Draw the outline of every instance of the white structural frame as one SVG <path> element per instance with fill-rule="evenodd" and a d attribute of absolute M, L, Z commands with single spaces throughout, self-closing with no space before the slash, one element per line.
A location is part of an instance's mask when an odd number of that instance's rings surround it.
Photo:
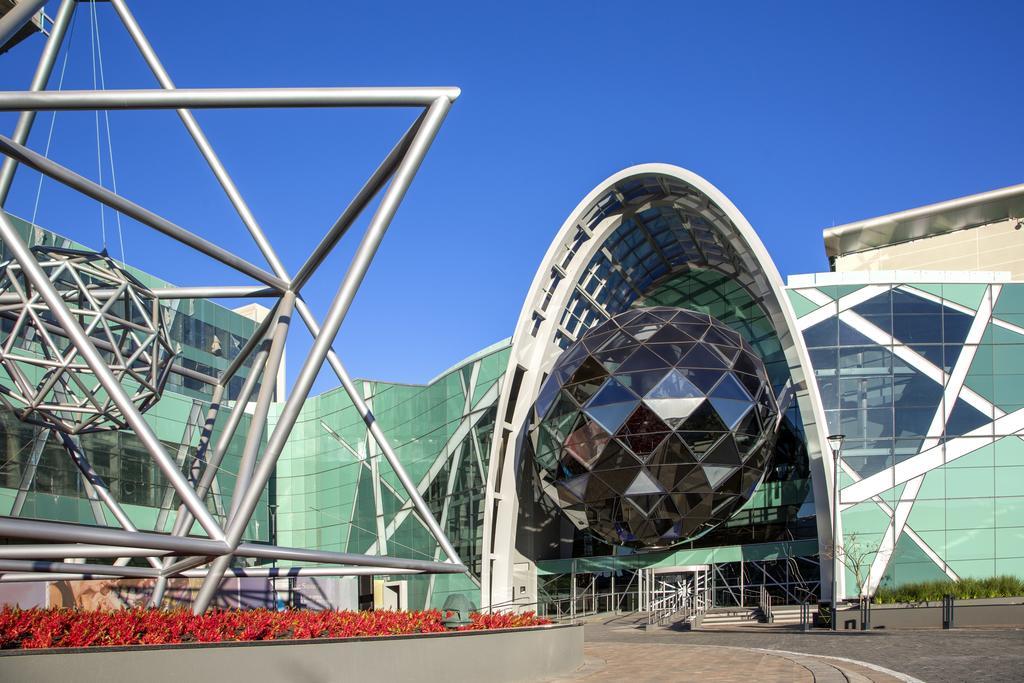
<path fill-rule="evenodd" d="M 151 603 L 159 606 L 170 577 L 204 577 L 204 582 L 192 607 L 197 614 L 207 609 L 225 573 L 240 576 L 346 575 L 466 572 L 464 565 L 401 463 L 331 345 L 392 219 L 460 89 L 456 88 L 301 88 L 177 90 L 125 1 L 109 2 L 158 81 L 159 90 L 46 92 L 47 85 L 78 0 L 62 0 L 28 92 L 0 92 L 0 110 L 21 112 L 11 138 L 0 136 L 0 208 L 5 203 L 18 164 L 30 167 L 255 280 L 253 286 L 165 288 L 154 291 L 160 299 L 261 296 L 276 299 L 273 309 L 232 363 L 217 377 L 199 376 L 214 392 L 201 433 L 199 459 L 207 463 L 194 487 L 168 453 L 106 365 L 92 338 L 81 328 L 6 215 L 0 210 L 0 237 L 58 321 L 61 332 L 85 360 L 181 500 L 171 534 L 138 531 L 80 451 L 67 444 L 75 462 L 123 528 L 119 529 L 0 516 L 0 535 L 46 542 L 41 544 L 0 546 L 0 582 L 100 577 L 145 577 L 158 579 Z M 189 109 L 210 108 L 284 107 L 415 107 L 424 110 L 344 210 L 294 277 L 290 276 Z M 409 502 L 446 557 L 443 561 L 331 552 L 245 543 L 241 539 L 315 380 L 325 361 L 331 366 L 361 416 L 368 431 L 409 495 Z M 25 147 L 37 111 L 80 109 L 147 109 L 174 108 L 268 264 L 269 272 Z M 380 200 L 323 321 L 318 321 L 301 297 L 301 289 L 363 211 L 380 194 Z M 261 442 L 293 314 L 297 313 L 315 339 L 266 445 Z M 260 377 L 264 378 L 254 402 L 230 512 L 222 522 L 208 510 L 205 501 L 216 472 Z M 219 440 L 212 444 L 212 434 L 229 381 L 249 357 L 254 363 Z M 26 0 L 0 20 L 0 38 L 16 32 L 46 1 Z M 234 556 L 330 564 L 335 567 L 230 568 Z M 82 564 L 59 559 L 121 557 L 115 564 Z M 145 557 L 150 567 L 125 566 L 128 557 Z M 189 536 L 194 521 L 205 531 L 207 538 Z"/>
<path fill-rule="evenodd" d="M 615 185 L 633 178 L 659 176 L 684 183 L 719 210 L 708 222 L 721 232 L 726 226 L 719 223 L 717 213 L 724 214 L 732 234 L 722 235 L 736 250 L 746 269 L 767 286 L 767 296 L 762 299 L 784 350 L 791 377 L 790 389 L 798 402 L 805 429 L 815 503 L 819 550 L 823 556 L 832 543 L 831 506 L 832 477 L 827 445 L 827 427 L 823 405 L 814 379 L 809 357 L 778 270 L 750 223 L 728 198 L 707 180 L 688 170 L 670 164 L 652 163 L 629 167 L 605 179 L 576 206 L 558 232 L 535 275 L 514 332 L 510 358 L 497 408 L 497 419 L 486 489 L 484 537 L 490 545 L 482 560 L 482 601 L 483 605 L 514 605 L 513 574 L 515 564 L 527 561 L 518 554 L 515 547 L 519 501 L 516 492 L 516 463 L 520 437 L 543 380 L 562 350 L 556 340 L 561 315 L 592 258 L 621 223 L 621 214 L 610 215 L 591 230 L 586 225 L 585 216 Z M 822 587 L 831 586 L 831 570 L 822 565 Z M 839 593 L 843 594 L 844 576 L 839 576 Z M 577 238 L 581 230 L 587 235 L 582 242 Z M 552 287 L 553 273 L 559 277 Z"/>

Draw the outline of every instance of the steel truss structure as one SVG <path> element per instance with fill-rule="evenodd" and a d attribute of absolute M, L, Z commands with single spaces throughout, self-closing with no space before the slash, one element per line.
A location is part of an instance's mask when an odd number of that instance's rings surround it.
<path fill-rule="evenodd" d="M 81 326 L 7 216 L 0 211 L 0 236 L 59 327 L 153 459 L 181 501 L 171 534 L 138 530 L 70 435 L 60 435 L 74 463 L 122 529 L 0 516 L 0 536 L 31 539 L 32 545 L 0 545 L 0 582 L 109 577 L 144 577 L 157 579 L 151 605 L 160 605 L 170 577 L 204 578 L 192 610 L 199 614 L 208 608 L 223 576 L 348 575 L 431 573 L 462 573 L 467 570 L 390 445 L 332 346 L 349 308 L 390 223 L 459 90 L 451 87 L 371 88 L 177 89 L 124 0 L 109 2 L 159 83 L 160 89 L 119 91 L 45 91 L 78 0 L 62 0 L 28 92 L 0 92 L 0 110 L 21 112 L 11 137 L 0 136 L 0 208 L 6 201 L 18 164 L 31 168 L 253 279 L 253 286 L 160 288 L 151 291 L 160 300 L 218 297 L 264 297 L 273 300 L 273 309 L 238 355 L 217 378 L 174 365 L 170 371 L 196 378 L 212 387 L 212 398 L 201 428 L 197 459 L 206 466 L 190 480 L 166 451 L 106 362 L 93 337 Z M 412 107 L 424 110 L 342 212 L 297 272 L 290 276 L 191 112 L 192 108 L 264 108 L 269 107 Z M 246 543 L 241 539 L 324 361 L 333 369 L 377 445 L 409 496 L 409 502 L 444 553 L 446 559 L 428 560 L 321 551 Z M 37 111 L 174 108 L 268 264 L 268 271 L 25 147 Z M 204 503 L 244 410 L 231 410 L 216 441 L 212 437 L 229 382 L 248 359 L 252 367 L 234 403 L 252 408 L 231 508 L 221 521 Z M 382 195 L 324 319 L 318 321 L 300 294 L 303 287 L 363 211 L 378 195 Z M 261 448 L 279 367 L 295 313 L 304 322 L 314 341 L 266 444 Z M 43 7 L 46 0 L 24 0 L 0 20 L 0 45 Z M 231 568 L 234 557 L 327 564 L 331 567 Z M 75 558 L 117 558 L 112 564 L 79 564 Z M 126 566 L 131 557 L 145 558 L 150 567 Z M 195 522 L 206 532 L 206 538 L 187 535 Z"/>

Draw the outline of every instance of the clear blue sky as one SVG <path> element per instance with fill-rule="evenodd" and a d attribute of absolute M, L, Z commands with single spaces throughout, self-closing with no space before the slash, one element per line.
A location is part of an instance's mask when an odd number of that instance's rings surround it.
<path fill-rule="evenodd" d="M 729 196 L 757 229 L 783 275 L 827 270 L 820 233 L 823 227 L 1024 181 L 1022 2 L 847 3 L 679 2 L 438 3 L 268 2 L 159 3 L 134 1 L 133 9 L 179 87 L 252 86 L 455 85 L 463 89 L 392 227 L 340 334 L 338 347 L 354 375 L 409 382 L 422 382 L 457 360 L 511 333 L 537 265 L 568 212 L 600 180 L 628 165 L 656 161 L 677 164 L 703 175 Z M 294 270 L 415 115 L 412 110 L 201 111 L 197 116 L 290 270 Z M 258 253 L 172 112 L 112 112 L 110 117 L 119 191 L 201 235 L 258 260 Z M 243 281 L 140 227 L 125 222 L 127 262 L 180 285 Z M 107 88 L 150 87 L 153 82 L 107 4 L 97 7 Z M 47 181 L 36 221 L 97 248 L 100 244 L 99 210 Z M 50 156 L 91 177 L 97 177 L 95 120 L 91 112 L 58 115 Z M 81 7 L 64 88 L 92 87 L 88 6 Z M 41 42 L 38 36 L 0 58 L 0 90 L 26 88 Z M 305 293 L 315 310 L 325 310 L 356 241 L 352 234 Z M 37 175 L 22 171 L 7 208 L 27 218 L 35 200 Z M 51 115 L 42 114 L 30 143 L 42 151 Z M 305 341 L 298 329 L 288 368 L 293 379 Z M 15 118 L 5 113 L 0 128 L 10 132 Z M 320 390 L 335 383 L 322 374 Z"/>

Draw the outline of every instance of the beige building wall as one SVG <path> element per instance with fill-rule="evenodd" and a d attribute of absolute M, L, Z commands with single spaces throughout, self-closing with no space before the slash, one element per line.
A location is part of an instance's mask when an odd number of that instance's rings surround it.
<path fill-rule="evenodd" d="M 258 323 L 263 322 L 270 313 L 270 309 L 263 305 L 258 303 L 252 303 L 233 309 L 234 312 L 250 319 Z M 286 356 L 283 355 L 276 382 L 275 391 L 275 401 L 284 401 L 286 396 Z"/>
<path fill-rule="evenodd" d="M 996 222 L 980 226 L 840 256 L 835 259 L 835 272 L 892 270 L 994 271 L 1008 271 L 1014 281 L 1024 280 L 1024 230 L 1016 230 L 1017 219 Z"/>

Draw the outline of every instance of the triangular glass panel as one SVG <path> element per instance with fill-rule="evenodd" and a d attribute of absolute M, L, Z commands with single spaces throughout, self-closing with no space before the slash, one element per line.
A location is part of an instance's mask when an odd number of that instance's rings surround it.
<path fill-rule="evenodd" d="M 582 415 L 576 423 L 576 429 L 570 434 L 565 443 L 565 447 L 568 452 L 589 467 L 595 458 L 600 454 L 611 437 L 596 421 L 589 420 Z"/>
<path fill-rule="evenodd" d="M 698 431 L 696 432 L 679 432 L 678 434 L 693 453 L 698 460 L 702 459 L 707 451 L 712 447 L 724 436 L 725 432 L 714 432 Z"/>
<path fill-rule="evenodd" d="M 651 453 L 661 444 L 670 433 L 668 431 L 659 433 L 648 433 L 623 435 L 621 438 L 636 455 L 640 459 L 645 460 L 650 457 Z"/>
<path fill-rule="evenodd" d="M 584 501 L 589 480 L 592 475 L 588 474 L 584 474 L 573 478 L 557 482 L 556 486 L 559 487 L 559 496 L 562 501 L 569 504 L 580 503 Z"/>
<path fill-rule="evenodd" d="M 617 379 L 639 396 L 646 394 L 660 381 L 669 370 L 666 369 L 651 370 L 617 375 Z"/>
<path fill-rule="evenodd" d="M 593 329 L 587 331 L 584 336 L 580 339 L 580 343 L 586 347 L 588 351 L 593 352 L 599 349 L 611 336 L 618 328 L 614 327 L 603 331 L 598 332 Z"/>
<path fill-rule="evenodd" d="M 647 323 L 647 324 L 631 326 L 625 329 L 638 341 L 646 342 L 663 327 L 663 323 Z"/>
<path fill-rule="evenodd" d="M 683 358 L 680 364 L 690 368 L 725 369 L 728 367 L 721 357 L 709 349 L 708 345 L 698 344 Z"/>
<path fill-rule="evenodd" d="M 696 340 L 701 340 L 710 326 L 706 323 L 685 323 L 677 321 L 673 322 L 675 326 Z"/>
<path fill-rule="evenodd" d="M 628 358 L 638 346 L 635 344 L 631 344 L 626 346 L 614 348 L 607 348 L 597 352 L 594 352 L 593 357 L 599 361 L 609 372 L 615 372 L 624 360 Z"/>
<path fill-rule="evenodd" d="M 708 317 L 706 316 L 691 310 L 679 310 L 673 320 L 677 323 L 702 323 L 706 326 L 708 322 Z"/>
<path fill-rule="evenodd" d="M 589 471 L 587 467 L 576 458 L 566 451 L 562 451 L 559 464 L 560 479 L 567 479 L 585 474 Z"/>
<path fill-rule="evenodd" d="M 622 373 L 639 372 L 660 369 L 667 369 L 669 365 L 667 361 L 645 347 L 641 347 L 619 366 L 617 372 Z"/>
<path fill-rule="evenodd" d="M 690 494 L 703 494 L 711 492 L 711 487 L 709 483 L 702 467 L 696 466 L 680 480 L 674 489 L 680 492 Z M 690 502 L 695 502 L 692 498 Z"/>
<path fill-rule="evenodd" d="M 612 440 L 604 448 L 594 466 L 595 471 L 614 470 L 629 467 L 638 467 L 641 463 L 628 447 L 617 440 Z"/>
<path fill-rule="evenodd" d="M 748 393 L 744 386 L 740 383 L 732 373 L 726 373 L 719 383 L 709 394 L 709 396 L 733 400 L 744 401 L 751 401 L 754 394 Z"/>
<path fill-rule="evenodd" d="M 696 408 L 707 399 L 702 398 L 674 398 L 654 399 L 648 398 L 643 401 L 670 427 L 674 428 L 691 415 Z"/>
<path fill-rule="evenodd" d="M 735 471 L 735 468 L 713 465 L 701 465 L 707 479 L 712 488 L 716 488 L 731 474 Z"/>
<path fill-rule="evenodd" d="M 645 516 L 649 515 L 661 501 L 663 497 L 662 495 L 638 495 L 636 496 L 628 496 L 624 499 L 633 505 Z"/>
<path fill-rule="evenodd" d="M 707 452 L 702 460 L 703 465 L 721 465 L 731 467 L 737 467 L 742 464 L 740 454 L 731 435 L 727 435 L 712 448 Z"/>
<path fill-rule="evenodd" d="M 683 357 L 695 346 L 696 342 L 682 342 L 684 343 L 662 344 L 651 344 L 648 348 L 674 366 L 678 364 Z"/>
<path fill-rule="evenodd" d="M 585 413 L 599 423 L 608 432 L 613 434 L 618 431 L 625 421 L 640 403 L 639 400 L 627 401 L 629 402 L 615 403 L 607 405 L 591 406 L 585 409 Z"/>
<path fill-rule="evenodd" d="M 697 460 L 690 451 L 688 447 L 682 440 L 678 434 L 673 434 L 658 446 L 648 460 L 648 466 L 668 465 L 680 463 L 689 465 L 696 464 Z"/>
<path fill-rule="evenodd" d="M 668 426 L 648 407 L 641 403 L 617 433 L 618 437 L 628 434 L 636 434 L 659 433 L 669 431 Z"/>
<path fill-rule="evenodd" d="M 643 325 L 652 324 L 660 326 L 663 322 L 660 318 L 645 310 L 639 310 L 637 316 L 627 322 L 621 322 L 620 324 L 624 326 L 629 325 Z"/>
<path fill-rule="evenodd" d="M 719 382 L 722 376 L 725 371 L 721 369 L 714 370 L 710 369 L 696 369 L 687 367 L 685 368 L 678 368 L 680 372 L 699 389 L 706 394 Z"/>
<path fill-rule="evenodd" d="M 603 351 L 628 347 L 634 347 L 639 344 L 631 335 L 622 330 L 618 330 L 610 336 L 600 350 Z"/>
<path fill-rule="evenodd" d="M 586 404 L 587 408 L 632 401 L 636 400 L 638 396 L 632 392 L 613 377 L 608 379 L 598 392 L 590 399 L 589 403 Z"/>
<path fill-rule="evenodd" d="M 742 372 L 734 372 L 735 377 L 742 383 L 744 387 L 752 396 L 756 396 L 760 389 L 763 383 L 761 379 L 757 376 Z"/>
<path fill-rule="evenodd" d="M 647 341 L 652 345 L 663 344 L 680 344 L 694 342 L 693 338 L 675 325 L 665 325 Z"/>
<path fill-rule="evenodd" d="M 729 430 L 710 403 L 704 402 L 696 408 L 686 420 L 681 425 L 680 430 L 687 431 L 712 431 L 723 432 Z"/>
<path fill-rule="evenodd" d="M 632 483 L 641 467 L 638 463 L 635 467 L 595 472 L 594 476 L 598 478 L 619 496 L 624 495 L 626 491 Z"/>
<path fill-rule="evenodd" d="M 660 483 L 653 478 L 645 469 L 641 469 L 626 492 L 626 496 L 632 496 L 652 494 L 661 494 L 666 492 Z"/>
<path fill-rule="evenodd" d="M 584 499 L 584 503 L 592 505 L 616 496 L 615 492 L 596 476 L 590 476 Z"/>
<path fill-rule="evenodd" d="M 734 369 L 741 372 L 756 376 L 758 375 L 758 368 L 761 362 L 751 351 L 745 351 L 736 358 Z"/>
<path fill-rule="evenodd" d="M 718 344 L 716 344 L 711 347 L 721 356 L 728 366 L 731 366 L 740 352 L 740 348 Z"/>
<path fill-rule="evenodd" d="M 704 398 L 704 393 L 679 370 L 672 370 L 654 387 L 644 396 L 649 399 L 680 398 Z"/>
<path fill-rule="evenodd" d="M 666 490 L 671 490 L 675 488 L 681 480 L 691 473 L 691 472 L 696 465 L 688 464 L 664 464 L 666 465 L 649 466 L 649 470 L 653 477 L 657 479 L 662 487 Z"/>
<path fill-rule="evenodd" d="M 753 405 L 750 401 L 746 400 L 741 401 L 717 398 L 709 399 L 719 416 L 725 423 L 731 430 Z"/>
<path fill-rule="evenodd" d="M 735 346 L 735 342 L 734 342 L 724 335 L 718 326 L 711 326 L 704 336 L 703 341 L 712 343 L 716 345 Z"/>
<path fill-rule="evenodd" d="M 608 376 L 608 371 L 596 360 L 592 356 L 588 356 L 573 374 L 569 381 L 572 383 L 600 380 Z"/>

